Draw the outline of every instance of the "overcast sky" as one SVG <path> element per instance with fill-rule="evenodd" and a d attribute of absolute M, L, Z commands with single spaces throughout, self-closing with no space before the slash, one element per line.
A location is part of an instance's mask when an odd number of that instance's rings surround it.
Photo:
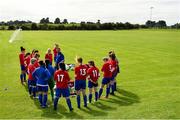
<path fill-rule="evenodd" d="M 103 22 L 126 22 L 128 21 L 132 23 L 145 23 L 150 17 L 150 7 L 154 6 L 152 20 L 166 20 L 169 25 L 180 22 L 180 0 L 0 0 L 0 21 L 5 21 L 18 19 L 19 20 L 31 20 L 37 22 L 43 17 L 49 17 L 52 22 L 57 16 L 61 19 L 67 18 L 69 22 L 73 21 L 77 22 L 84 21 L 91 21 L 95 22 L 99 19 Z"/>

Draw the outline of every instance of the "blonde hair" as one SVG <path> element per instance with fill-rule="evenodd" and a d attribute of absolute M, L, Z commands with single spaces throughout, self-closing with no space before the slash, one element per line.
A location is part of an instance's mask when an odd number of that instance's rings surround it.
<path fill-rule="evenodd" d="M 47 53 L 52 50 L 49 48 L 47 49 Z"/>
<path fill-rule="evenodd" d="M 58 46 L 60 45 L 56 43 L 54 44 L 56 48 L 60 47 Z"/>

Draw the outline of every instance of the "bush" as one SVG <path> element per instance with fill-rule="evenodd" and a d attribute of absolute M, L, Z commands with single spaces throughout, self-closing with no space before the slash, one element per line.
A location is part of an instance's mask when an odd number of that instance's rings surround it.
<path fill-rule="evenodd" d="M 31 30 L 38 30 L 38 27 L 36 23 L 32 23 L 31 26 Z"/>
<path fill-rule="evenodd" d="M 15 30 L 15 26 L 14 25 L 10 25 L 9 27 L 8 25 L 8 30 Z"/>

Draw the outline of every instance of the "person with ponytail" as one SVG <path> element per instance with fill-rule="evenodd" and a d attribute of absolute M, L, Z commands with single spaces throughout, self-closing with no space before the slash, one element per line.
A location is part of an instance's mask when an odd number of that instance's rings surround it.
<path fill-rule="evenodd" d="M 24 49 L 21 45 L 20 49 L 21 51 L 19 55 L 20 64 L 21 72 L 20 76 L 21 84 L 25 84 L 23 83 L 26 82 L 26 72 L 25 59 L 25 47 Z"/>

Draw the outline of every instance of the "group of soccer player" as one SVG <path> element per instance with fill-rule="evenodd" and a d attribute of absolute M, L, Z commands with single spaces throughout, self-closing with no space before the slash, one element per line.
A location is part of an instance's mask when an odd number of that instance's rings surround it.
<path fill-rule="evenodd" d="M 21 52 L 19 55 L 21 70 L 20 78 L 23 85 L 28 84 L 29 95 L 35 99 L 39 99 L 40 106 L 43 108 L 47 108 L 48 90 L 49 87 L 52 99 L 54 106 L 54 110 L 57 110 L 58 102 L 59 98 L 62 96 L 66 98 L 66 101 L 70 111 L 74 110 L 73 109 L 70 98 L 70 91 L 69 87 L 70 77 L 68 72 L 66 68 L 65 58 L 58 44 L 55 44 L 53 51 L 53 55 L 49 47 L 45 56 L 45 61 L 39 59 L 40 57 L 39 51 L 34 49 L 31 53 L 26 53 L 26 49 L 20 46 Z M 81 109 L 81 92 L 83 97 L 84 103 L 84 107 L 87 107 L 87 102 L 91 103 L 92 101 L 93 91 L 95 95 L 95 101 L 101 98 L 103 91 L 104 86 L 106 86 L 106 94 L 105 98 L 108 98 L 109 94 L 113 95 L 116 90 L 116 77 L 120 70 L 119 69 L 118 61 L 113 50 L 108 53 L 108 57 L 103 57 L 103 65 L 101 71 L 103 72 L 103 76 L 102 83 L 98 92 L 98 80 L 100 76 L 100 71 L 96 66 L 94 61 L 88 61 L 88 64 L 83 64 L 83 59 L 80 57 L 76 57 L 76 65 L 74 69 L 75 78 L 74 81 L 77 103 L 77 107 Z M 88 80 L 88 84 L 89 92 L 88 99 L 86 93 L 86 79 Z M 26 80 L 26 74 L 28 74 L 28 83 Z M 55 66 L 52 67 L 53 61 Z"/>

